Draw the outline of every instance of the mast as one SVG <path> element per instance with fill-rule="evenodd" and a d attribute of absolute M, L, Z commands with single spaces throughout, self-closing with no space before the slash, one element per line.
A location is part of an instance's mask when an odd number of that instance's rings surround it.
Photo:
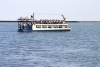
<path fill-rule="evenodd" d="M 33 14 L 33 24 L 34 22 L 34 12 Z"/>

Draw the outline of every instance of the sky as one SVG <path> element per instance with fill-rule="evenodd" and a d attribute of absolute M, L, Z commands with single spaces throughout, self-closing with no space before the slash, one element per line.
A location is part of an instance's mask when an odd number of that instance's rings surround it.
<path fill-rule="evenodd" d="M 100 0 L 0 0 L 0 20 L 17 20 L 18 18 L 22 16 L 23 17 L 27 17 L 25 16 L 30 17 L 33 13 L 33 12 L 35 13 L 35 17 L 33 18 L 38 19 L 52 19 L 52 18 L 56 19 L 54 18 L 59 19 L 64 19 L 61 16 L 62 13 L 66 18 L 66 21 L 100 21 Z"/>

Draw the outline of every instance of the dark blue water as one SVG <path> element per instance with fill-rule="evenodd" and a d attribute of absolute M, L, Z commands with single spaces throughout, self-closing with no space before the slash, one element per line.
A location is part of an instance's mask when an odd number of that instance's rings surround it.
<path fill-rule="evenodd" d="M 61 32 L 17 32 L 17 23 L 0 23 L 0 67 L 100 67 L 100 22 L 80 22 L 78 23 L 68 23 L 71 28 L 72 26 L 72 30 L 71 31 Z"/>

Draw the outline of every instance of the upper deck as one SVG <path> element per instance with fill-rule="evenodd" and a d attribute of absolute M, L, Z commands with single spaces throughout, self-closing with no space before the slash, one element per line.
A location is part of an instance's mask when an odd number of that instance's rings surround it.
<path fill-rule="evenodd" d="M 31 20 L 25 19 L 27 20 L 16 20 L 19 22 L 32 22 L 36 24 L 62 24 L 66 22 L 63 20 L 56 20 L 58 19 L 54 20 L 55 19 L 51 20 Z"/>

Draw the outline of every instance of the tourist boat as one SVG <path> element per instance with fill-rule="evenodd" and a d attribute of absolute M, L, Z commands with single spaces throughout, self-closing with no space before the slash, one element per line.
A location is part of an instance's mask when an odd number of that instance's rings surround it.
<path fill-rule="evenodd" d="M 72 28 L 67 26 L 69 25 L 65 22 L 66 18 L 62 15 L 61 15 L 63 18 L 63 20 L 54 20 L 56 19 L 50 20 L 35 20 L 34 17 L 34 12 L 32 17 L 32 14 L 30 19 L 26 18 L 28 17 L 24 18 L 20 17 L 18 20 L 18 31 L 26 31 L 24 30 L 31 31 L 70 31 L 71 29 Z"/>

